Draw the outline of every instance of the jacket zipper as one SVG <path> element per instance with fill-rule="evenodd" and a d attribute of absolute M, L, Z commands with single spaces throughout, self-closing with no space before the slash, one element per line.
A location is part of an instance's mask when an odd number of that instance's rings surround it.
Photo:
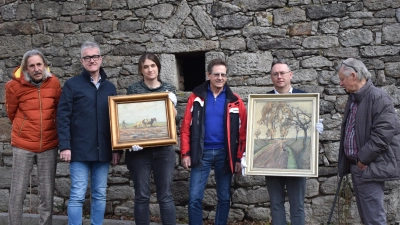
<path fill-rule="evenodd" d="M 21 125 L 20 128 L 19 132 L 19 136 L 21 136 L 22 129 L 25 121 L 26 121 L 26 116 L 24 116 L 24 120 L 23 120 Z"/>
<path fill-rule="evenodd" d="M 40 149 L 40 153 L 42 150 L 42 139 L 43 135 L 42 122 L 42 105 L 40 91 L 40 87 L 38 87 L 38 95 L 40 111 L 40 143 L 39 147 Z"/>

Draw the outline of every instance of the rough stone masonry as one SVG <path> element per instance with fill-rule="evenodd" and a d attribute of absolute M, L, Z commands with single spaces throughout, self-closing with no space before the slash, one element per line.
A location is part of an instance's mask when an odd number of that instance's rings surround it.
<path fill-rule="evenodd" d="M 100 44 L 104 58 L 104 68 L 121 95 L 125 95 L 128 85 L 141 79 L 137 69 L 138 58 L 142 52 L 152 52 L 160 55 L 162 66 L 162 79 L 175 85 L 178 90 L 178 112 L 177 123 L 179 128 L 189 91 L 185 91 L 182 81 L 190 76 L 181 73 L 178 54 L 204 54 L 202 64 L 206 65 L 208 61 L 217 56 L 225 58 L 230 66 L 229 85 L 246 100 L 249 93 L 264 93 L 272 89 L 269 73 L 272 60 L 277 57 L 287 59 L 294 73 L 293 86 L 309 92 L 320 93 L 320 117 L 324 119 L 325 131 L 320 135 L 319 148 L 319 177 L 307 179 L 307 190 L 305 202 L 306 224 L 319 224 L 327 221 L 337 185 L 337 165 L 339 138 L 339 129 L 344 107 L 347 97 L 339 83 L 335 68 L 341 61 L 349 57 L 361 58 L 372 74 L 372 81 L 391 95 L 397 109 L 400 105 L 400 92 L 398 87 L 400 76 L 400 0 L 184 0 L 63 0 L 59 1 L 37 0 L 0 0 L 0 94 L 1 98 L 0 137 L 0 211 L 7 211 L 11 176 L 12 154 L 10 147 L 10 123 L 6 115 L 4 105 L 4 85 L 11 78 L 12 70 L 19 64 L 24 52 L 33 48 L 43 51 L 51 63 L 51 70 L 63 82 L 81 71 L 79 46 L 86 40 L 95 41 Z M 251 220 L 256 221 L 270 221 L 269 198 L 263 176 L 236 176 L 232 180 L 232 203 L 229 219 L 233 221 Z M 133 188 L 124 162 L 110 168 L 107 195 L 107 214 L 133 216 L 134 197 Z M 187 219 L 188 184 L 189 174 L 179 164 L 179 145 L 176 145 L 176 167 L 174 175 L 174 193 L 178 218 Z M 349 180 L 340 193 L 341 197 L 332 222 L 353 224 L 360 223 Z M 57 167 L 55 211 L 65 211 L 69 193 L 69 170 L 67 162 L 59 162 Z M 400 220 L 400 182 L 387 182 L 385 188 L 385 201 L 388 221 L 391 225 Z M 214 219 L 216 203 L 215 181 L 211 175 L 205 192 L 203 218 Z M 36 211 L 38 189 L 36 175 L 32 174 L 32 188 L 27 195 L 25 212 Z M 154 184 L 152 188 L 151 211 L 152 216 L 159 216 Z"/>

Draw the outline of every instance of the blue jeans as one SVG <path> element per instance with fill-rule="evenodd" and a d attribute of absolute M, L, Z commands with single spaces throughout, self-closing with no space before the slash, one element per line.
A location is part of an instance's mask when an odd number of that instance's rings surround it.
<path fill-rule="evenodd" d="M 215 224 L 226 225 L 230 207 L 230 192 L 232 173 L 230 172 L 227 157 L 227 153 L 225 149 L 210 149 L 208 150 L 204 150 L 201 166 L 191 168 L 190 177 L 189 202 L 188 204 L 189 224 L 192 225 L 197 224 L 202 225 L 203 221 L 202 214 L 202 202 L 204 195 L 204 191 L 212 166 L 214 166 L 214 169 L 218 201 L 215 219 Z"/>
<path fill-rule="evenodd" d="M 285 185 L 288 194 L 290 207 L 290 217 L 292 225 L 304 225 L 305 223 L 304 202 L 306 186 L 306 177 L 288 177 L 266 176 L 267 187 L 270 199 L 270 205 L 272 217 L 272 221 L 274 225 L 287 225 L 284 203 L 285 203 Z"/>
<path fill-rule="evenodd" d="M 151 172 L 153 172 L 154 182 L 156 187 L 157 198 L 159 205 L 162 223 L 164 225 L 176 225 L 176 212 L 175 205 L 172 193 L 172 180 L 176 159 L 176 155 L 172 146 L 162 147 L 146 148 L 140 151 L 132 152 L 126 151 L 125 159 L 130 176 L 134 183 L 135 196 L 134 201 L 134 209 L 135 225 L 146 225 L 150 224 L 150 211 L 149 207 L 151 192 L 150 184 Z"/>
<path fill-rule="evenodd" d="M 90 213 L 91 219 L 91 225 L 100 225 L 103 223 L 106 204 L 106 193 L 108 173 L 110 162 L 99 162 L 97 161 L 93 162 L 70 162 L 70 176 L 71 180 L 70 195 L 68 206 L 68 225 L 82 225 L 82 207 L 85 200 L 85 194 L 87 189 L 89 173 L 90 174 L 91 186 L 90 188 L 91 192 L 91 209 Z"/>

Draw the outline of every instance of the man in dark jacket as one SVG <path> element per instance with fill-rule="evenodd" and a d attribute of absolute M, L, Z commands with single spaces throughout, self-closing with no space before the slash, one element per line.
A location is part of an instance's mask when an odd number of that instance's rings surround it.
<path fill-rule="evenodd" d="M 351 173 L 358 211 L 363 224 L 386 224 L 386 215 L 384 209 L 384 181 L 399 179 L 400 173 L 400 122 L 396 113 L 392 102 L 386 92 L 379 88 L 375 87 L 370 79 L 371 75 L 365 66 L 361 61 L 351 58 L 344 60 L 340 66 L 338 74 L 340 79 L 340 84 L 349 95 L 348 101 L 346 105 L 341 130 L 341 136 L 339 152 L 339 175 L 342 176 Z"/>
<path fill-rule="evenodd" d="M 274 225 L 287 225 L 284 202 L 285 204 L 285 187 L 289 198 L 290 208 L 290 214 L 291 224 L 296 225 L 305 225 L 304 201 L 306 188 L 306 177 L 274 176 L 266 176 L 266 182 L 270 200 L 272 219 Z M 276 59 L 271 66 L 271 79 L 274 85 L 274 89 L 267 93 L 270 94 L 282 94 L 303 93 L 307 93 L 301 90 L 292 88 L 291 81 L 293 74 L 286 61 L 280 59 Z M 322 119 L 320 122 L 316 124 L 316 128 L 319 133 L 322 133 L 323 129 Z"/>
<path fill-rule="evenodd" d="M 225 61 L 221 59 L 215 59 L 210 61 L 207 68 L 207 76 L 209 80 L 194 89 L 188 100 L 181 128 L 181 150 L 182 164 L 187 170 L 191 166 L 191 171 L 188 209 L 190 225 L 198 224 L 202 225 L 202 201 L 204 196 L 204 192 L 211 168 L 214 166 L 215 178 L 217 189 L 218 202 L 215 219 L 215 224 L 227 225 L 227 220 L 230 207 L 230 191 L 232 174 L 241 172 L 241 159 L 245 150 L 246 142 L 246 127 L 247 119 L 246 108 L 240 97 L 232 91 L 226 83 L 227 79 L 227 67 Z"/>
<path fill-rule="evenodd" d="M 59 104 L 57 114 L 57 126 L 59 141 L 60 159 L 70 163 L 70 176 L 71 180 L 70 195 L 68 206 L 68 220 L 70 225 L 82 223 L 82 206 L 85 199 L 85 195 L 87 187 L 89 173 L 91 181 L 91 211 L 90 213 L 92 225 L 99 225 L 103 223 L 106 201 L 106 196 L 107 180 L 110 161 L 115 165 L 120 160 L 120 153 L 112 153 L 111 142 L 108 102 L 108 96 L 116 95 L 116 88 L 111 82 L 107 81 L 107 77 L 103 69 L 101 68 L 102 58 L 99 47 L 96 43 L 90 42 L 85 42 L 81 48 L 81 62 L 84 68 L 81 74 L 72 78 L 65 82 Z"/>

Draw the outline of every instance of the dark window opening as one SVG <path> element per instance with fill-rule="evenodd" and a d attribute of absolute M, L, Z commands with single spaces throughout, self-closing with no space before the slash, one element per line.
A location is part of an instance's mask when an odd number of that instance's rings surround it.
<path fill-rule="evenodd" d="M 175 54 L 177 64 L 177 68 L 179 76 L 179 90 L 184 91 L 191 91 L 197 86 L 201 84 L 205 81 L 206 76 L 205 61 L 205 52 L 192 52 L 190 53 L 183 53 Z"/>

